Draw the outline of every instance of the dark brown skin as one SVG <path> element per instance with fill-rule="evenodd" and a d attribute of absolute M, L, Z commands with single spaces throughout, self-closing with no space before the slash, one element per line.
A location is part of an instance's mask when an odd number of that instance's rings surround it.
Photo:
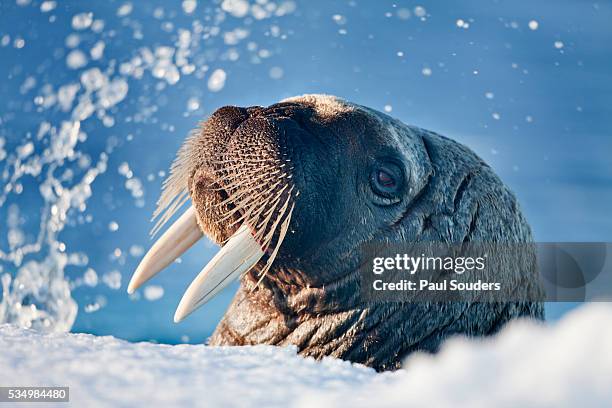
<path fill-rule="evenodd" d="M 406 355 L 417 350 L 435 352 L 446 338 L 453 335 L 484 336 L 497 332 L 508 320 L 519 317 L 543 318 L 543 304 L 530 301 L 481 303 L 468 298 L 446 303 L 372 303 L 360 298 L 359 246 L 375 240 L 389 242 L 532 242 L 531 233 L 514 197 L 487 165 L 466 147 L 434 133 L 405 125 L 381 113 L 327 96 L 306 96 L 265 108 L 257 107 L 246 108 L 224 107 L 215 112 L 185 146 L 180 154 L 189 159 L 176 166 L 175 173 L 188 175 L 188 190 L 197 212 L 200 227 L 214 242 L 221 243 L 237 230 L 240 211 L 225 221 L 221 219 L 238 204 L 230 198 L 236 194 L 220 180 L 219 174 L 233 173 L 234 178 L 242 178 L 245 153 L 261 159 L 263 174 L 289 157 L 291 177 L 286 182 L 295 187 L 292 194 L 281 193 L 295 206 L 288 233 L 271 268 L 257 286 L 265 259 L 242 278 L 240 288 L 227 312 L 209 341 L 209 345 L 246 345 L 255 344 L 296 345 L 302 355 L 320 358 L 328 355 L 385 370 L 398 368 Z M 520 266 L 497 269 L 495 279 L 528 294 L 541 295 L 537 275 Z M 373 184 L 372 175 L 379 175 L 380 169 L 398 178 L 389 189 Z"/>

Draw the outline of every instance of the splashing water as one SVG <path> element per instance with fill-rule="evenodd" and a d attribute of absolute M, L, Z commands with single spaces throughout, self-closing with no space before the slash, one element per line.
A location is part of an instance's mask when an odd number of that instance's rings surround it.
<path fill-rule="evenodd" d="M 22 85 L 20 94 L 34 93 L 33 106 L 48 119 L 34 125 L 32 131 L 23 137 L 6 138 L 0 133 L 0 279 L 2 287 L 0 305 L 0 323 L 11 323 L 48 332 L 70 331 L 79 308 L 70 291 L 80 286 L 97 287 L 99 274 L 91 267 L 87 253 L 75 251 L 62 239 L 63 231 L 91 222 L 92 216 L 87 213 L 87 203 L 95 191 L 95 182 L 107 172 L 109 160 L 117 148 L 111 137 L 107 137 L 105 149 L 92 157 L 94 135 L 89 135 L 83 128 L 112 128 L 117 120 L 117 107 L 130 99 L 130 88 L 144 77 L 170 87 L 185 77 L 193 75 L 200 79 L 204 78 L 210 92 L 219 92 L 230 79 L 222 68 L 213 67 L 217 58 L 227 64 L 239 58 L 235 47 L 250 35 L 247 27 L 235 28 L 236 23 L 248 19 L 262 20 L 272 17 L 279 18 L 294 11 L 296 5 L 292 1 L 268 2 L 265 8 L 256 2 L 224 0 L 216 8 L 198 6 L 198 1 L 184 1 L 180 10 L 192 18 L 189 28 L 176 26 L 165 17 L 166 11 L 159 7 L 153 10 L 153 18 L 162 20 L 161 29 L 167 39 L 167 44 L 139 47 L 107 61 L 103 56 L 115 47 L 108 34 L 124 24 L 135 39 L 143 39 L 142 25 L 135 20 L 131 2 L 120 5 L 113 16 L 120 21 L 112 28 L 112 22 L 101 20 L 94 12 L 78 12 L 65 22 L 73 31 L 63 41 L 64 54 L 55 57 L 57 64 L 64 64 L 70 76 L 61 83 L 46 83 L 33 72 Z M 126 162 L 118 170 L 125 179 L 125 188 L 134 199 L 137 207 L 144 206 L 144 185 Z M 113 271 L 101 275 L 100 280 L 106 288 L 117 290 L 121 285 L 121 272 Z M 41 13 L 57 12 L 62 5 L 46 2 L 41 7 L 27 2 L 17 2 L 18 8 L 34 7 Z M 145 107 L 129 119 L 134 123 L 146 123 L 155 113 L 155 108 Z M 252 41 L 245 49 L 252 63 L 259 63 L 262 53 Z M 163 287 L 151 287 L 146 295 L 150 301 L 163 296 Z M 105 305 L 104 297 L 98 302 L 84 306 L 85 312 L 94 312 Z M 201 103 L 192 96 L 186 108 L 189 113 L 199 109 Z M 69 266 L 81 271 L 80 277 L 68 279 L 65 269 Z M 212 49 L 213 38 L 221 39 L 221 49 Z M 224 29 L 225 20 L 231 20 L 232 29 Z M 30 44 L 28 39 L 21 48 Z"/>

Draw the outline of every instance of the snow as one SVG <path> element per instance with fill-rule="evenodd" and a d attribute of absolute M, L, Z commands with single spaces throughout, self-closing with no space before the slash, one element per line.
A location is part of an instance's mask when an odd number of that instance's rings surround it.
<path fill-rule="evenodd" d="M 279 348 L 271 346 L 209 347 L 202 345 L 163 345 L 148 343 L 130 343 L 111 337 L 99 337 L 83 334 L 45 334 L 8 325 L 0 325 L 0 384 L 69 386 L 71 402 L 79 406 L 146 406 L 150 404 L 177 406 L 312 407 L 343 406 L 360 407 L 383 406 L 477 406 L 527 406 L 609 406 L 612 401 L 612 354 L 608 351 L 612 340 L 612 305 L 600 303 L 581 307 L 553 326 L 546 326 L 526 321 L 513 322 L 498 336 L 484 340 L 451 339 L 436 356 L 417 354 L 408 359 L 403 370 L 380 374 L 366 367 L 331 358 L 320 361 L 296 356 L 296 348 Z"/>

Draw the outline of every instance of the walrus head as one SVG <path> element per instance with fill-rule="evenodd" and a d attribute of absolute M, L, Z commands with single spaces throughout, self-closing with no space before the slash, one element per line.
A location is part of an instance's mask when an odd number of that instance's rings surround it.
<path fill-rule="evenodd" d="M 486 310 L 474 305 L 460 306 L 429 305 L 367 304 L 359 296 L 360 247 L 370 242 L 417 242 L 421 241 L 464 242 L 476 239 L 517 242 L 531 241 L 530 233 L 513 196 L 486 165 L 470 149 L 436 134 L 406 125 L 380 112 L 327 95 L 308 95 L 292 98 L 267 107 L 224 107 L 216 111 L 186 141 L 172 167 L 155 215 L 159 217 L 155 232 L 191 197 L 192 206 L 171 226 L 146 255 L 131 280 L 128 291 L 133 291 L 205 235 L 223 247 L 189 286 L 174 316 L 178 322 L 232 281 L 242 277 L 239 293 L 211 340 L 211 344 L 297 344 L 303 354 L 318 356 L 333 355 L 382 369 L 396 367 L 400 357 L 415 349 L 435 350 L 441 339 L 453 333 L 489 334 L 514 315 L 542 315 L 541 307 L 530 303 L 512 308 L 488 305 Z M 403 323 L 428 319 L 426 337 L 420 338 L 413 323 L 412 333 L 391 334 L 394 342 L 382 338 L 390 328 L 385 320 L 392 316 Z M 457 322 L 469 315 L 467 307 L 482 315 L 475 330 L 471 321 L 463 331 Z M 502 271 L 510 281 L 519 271 Z"/>

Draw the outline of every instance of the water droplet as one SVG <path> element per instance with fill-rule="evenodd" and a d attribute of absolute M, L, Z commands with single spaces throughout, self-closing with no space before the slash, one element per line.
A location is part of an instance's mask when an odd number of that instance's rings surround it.
<path fill-rule="evenodd" d="M 269 74 L 270 78 L 277 80 L 282 78 L 284 74 L 284 72 L 282 68 L 277 66 L 275 66 L 270 69 Z"/>
<path fill-rule="evenodd" d="M 218 92 L 224 88 L 226 79 L 226 74 L 224 70 L 220 69 L 215 69 L 212 73 L 208 80 L 207 84 L 208 88 L 211 92 Z"/>
<path fill-rule="evenodd" d="M 144 297 L 149 301 L 154 301 L 159 299 L 163 297 L 164 293 L 164 288 L 158 285 L 149 285 L 144 288 Z"/>
<path fill-rule="evenodd" d="M 80 13 L 73 16 L 72 21 L 72 25 L 73 29 L 78 30 L 83 30 L 91 26 L 91 25 L 93 21 L 93 13 L 89 12 L 83 12 L 85 13 Z"/>

